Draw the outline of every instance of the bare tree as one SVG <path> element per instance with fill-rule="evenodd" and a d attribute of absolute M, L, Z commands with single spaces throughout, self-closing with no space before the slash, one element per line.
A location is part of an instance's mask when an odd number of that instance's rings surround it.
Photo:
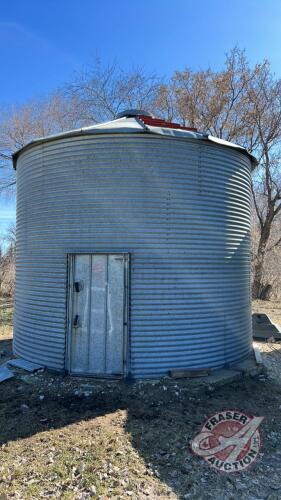
<path fill-rule="evenodd" d="M 14 186 L 15 182 L 15 178 L 11 166 L 11 159 L 12 153 L 36 137 L 40 137 L 60 132 L 69 129 L 75 128 L 81 125 L 79 110 L 79 106 L 74 98 L 66 98 L 61 92 L 57 92 L 45 99 L 35 100 L 21 106 L 3 109 L 0 115 L 0 188 L 8 188 Z"/>
<path fill-rule="evenodd" d="M 223 139 L 239 143 L 258 157 L 259 165 L 253 176 L 253 207 L 257 215 L 258 241 L 255 247 L 253 270 L 253 298 L 263 298 L 268 295 L 270 282 L 269 275 L 265 273 L 267 256 L 281 245 L 280 227 L 278 217 L 281 210 L 281 81 L 273 76 L 269 63 L 265 61 L 250 68 L 244 52 L 235 47 L 227 57 L 223 71 L 215 72 L 209 69 L 205 71 L 193 72 L 189 69 L 175 73 L 170 83 L 161 86 L 157 101 L 159 111 L 164 117 L 177 119 L 185 125 L 196 126 L 202 130 Z"/>
<path fill-rule="evenodd" d="M 10 168 L 11 153 L 35 137 L 42 136 L 81 126 L 115 118 L 117 113 L 126 108 L 142 108 L 147 109 L 166 119 L 178 121 L 186 126 L 192 126 L 223 139 L 239 143 L 255 154 L 260 162 L 253 176 L 253 208 L 256 214 L 255 221 L 256 239 L 253 248 L 253 294 L 255 298 L 265 297 L 273 280 L 268 264 L 281 246 L 280 214 L 281 210 L 281 82 L 272 73 L 269 63 L 265 61 L 252 67 L 248 63 L 244 52 L 235 47 L 227 56 L 224 67 L 220 72 L 209 69 L 195 72 L 189 69 L 175 72 L 171 79 L 165 81 L 152 75 L 148 76 L 141 68 L 125 72 L 116 64 L 104 66 L 98 61 L 90 68 L 79 73 L 72 82 L 48 98 L 36 101 L 0 114 L 0 164 L 4 169 L 0 175 L 0 186 L 13 186 L 15 181 Z"/>
<path fill-rule="evenodd" d="M 155 105 L 163 117 L 176 119 L 186 126 L 197 127 L 199 131 L 204 131 L 223 139 L 231 141 L 237 141 L 248 146 L 248 125 L 244 118 L 247 116 L 249 104 L 246 98 L 248 86 L 255 76 L 256 68 L 250 69 L 243 51 L 235 47 L 226 58 L 225 66 L 222 71 L 215 72 L 210 69 L 204 71 L 194 72 L 188 68 L 182 71 L 176 71 L 169 83 L 161 85 Z"/>
<path fill-rule="evenodd" d="M 253 176 L 252 190 L 254 205 L 256 212 L 260 236 L 254 261 L 253 298 L 268 298 L 269 283 L 265 280 L 265 268 L 266 260 L 270 253 L 281 244 L 280 227 L 281 195 L 281 80 L 275 79 L 271 72 L 269 63 L 266 61 L 257 68 L 256 76 L 249 89 L 248 94 L 249 109 L 247 119 L 251 131 L 250 142 L 253 151 L 259 159 L 259 165 Z"/>
<path fill-rule="evenodd" d="M 114 119 L 119 112 L 127 108 L 149 109 L 153 109 L 154 103 L 160 87 L 160 80 L 154 75 L 148 75 L 141 69 L 137 68 L 126 72 L 119 67 L 116 63 L 105 66 L 97 59 L 92 67 L 82 71 L 76 76 L 75 80 L 67 85 L 64 90 L 66 96 L 72 100 L 79 102 L 80 115 L 83 120 L 90 123 L 97 123 L 103 121 Z"/>
<path fill-rule="evenodd" d="M 1 255 L 0 262 L 0 292 L 1 296 L 12 297 L 14 296 L 15 280 L 15 262 L 16 240 L 16 234 L 15 225 L 11 224 L 8 229 L 3 242 Z"/>
<path fill-rule="evenodd" d="M 117 113 L 127 107 L 152 108 L 159 86 L 158 79 L 154 76 L 147 76 L 143 70 L 137 69 L 125 72 L 115 64 L 103 66 L 97 61 L 94 67 L 81 72 L 73 81 L 62 89 L 43 99 L 34 100 L 24 105 L 0 110 L 0 189 L 12 187 L 16 184 L 11 165 L 11 154 L 36 137 L 41 137 L 106 120 L 115 118 Z"/>

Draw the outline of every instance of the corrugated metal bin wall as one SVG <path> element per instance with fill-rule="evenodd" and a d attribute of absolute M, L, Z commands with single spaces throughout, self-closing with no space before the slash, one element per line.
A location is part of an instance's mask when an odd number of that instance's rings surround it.
<path fill-rule="evenodd" d="M 202 141 L 173 139 L 147 134 L 109 134 L 64 138 L 33 146 L 20 154 L 17 167 L 17 264 L 14 350 L 17 355 L 58 370 L 65 369 L 67 253 L 80 252 L 131 252 L 130 312 L 130 373 L 137 378 L 163 376 L 172 368 L 220 367 L 247 356 L 251 348 L 250 271 L 250 159 L 240 151 Z"/>

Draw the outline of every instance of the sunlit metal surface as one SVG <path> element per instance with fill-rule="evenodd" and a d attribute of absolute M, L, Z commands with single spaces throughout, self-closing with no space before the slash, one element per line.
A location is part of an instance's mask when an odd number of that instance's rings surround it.
<path fill-rule="evenodd" d="M 163 135 L 134 133 L 105 134 L 63 137 L 22 150 L 17 160 L 17 264 L 14 350 L 17 355 L 57 370 L 64 370 L 66 347 L 67 253 L 131 252 L 129 358 L 129 370 L 132 376 L 139 378 L 164 376 L 170 369 L 183 368 L 223 367 L 228 363 L 240 360 L 249 354 L 251 346 L 250 278 L 250 158 L 240 150 L 191 137 L 183 139 Z"/>

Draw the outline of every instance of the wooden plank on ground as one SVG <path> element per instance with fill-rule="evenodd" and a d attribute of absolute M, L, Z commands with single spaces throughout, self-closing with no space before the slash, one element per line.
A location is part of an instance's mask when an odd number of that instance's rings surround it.
<path fill-rule="evenodd" d="M 197 369 L 195 370 L 173 370 L 169 371 L 169 376 L 172 378 L 189 378 L 202 377 L 209 376 L 213 370 L 209 369 Z"/>

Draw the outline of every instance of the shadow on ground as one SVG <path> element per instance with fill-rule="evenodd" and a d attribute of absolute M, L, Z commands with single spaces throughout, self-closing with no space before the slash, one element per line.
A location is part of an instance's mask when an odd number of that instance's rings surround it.
<path fill-rule="evenodd" d="M 268 495 L 268 491 L 274 494 L 269 482 L 275 483 L 281 467 L 281 456 L 276 454 L 281 442 L 281 386 L 275 381 L 262 377 L 258 379 L 246 379 L 213 391 L 210 387 L 201 388 L 199 392 L 186 381 L 177 382 L 165 380 L 154 384 L 148 383 L 128 384 L 121 382 L 105 382 L 65 378 L 47 373 L 31 375 L 18 370 L 15 378 L 0 384 L 0 444 L 4 445 L 0 454 L 2 461 L 7 455 L 7 442 L 9 451 L 15 441 L 25 439 L 38 434 L 59 429 L 64 429 L 72 424 L 84 422 L 95 423 L 100 417 L 116 414 L 116 437 L 121 426 L 147 470 L 147 474 L 156 478 L 169 487 L 174 498 L 211 498 L 215 495 L 219 498 L 237 498 L 238 491 L 241 498 L 249 498 L 254 495 Z M 231 476 L 217 473 L 208 467 L 202 460 L 192 455 L 189 450 L 190 439 L 197 433 L 207 417 L 218 411 L 231 408 L 239 409 L 251 415 L 262 415 L 266 417 L 262 428 L 263 442 L 263 453 L 256 465 L 241 475 Z M 120 425 L 118 419 L 121 413 L 127 415 Z M 133 498 L 142 498 L 141 494 L 134 491 Z M 166 498 L 169 493 L 159 494 L 160 498 Z M 136 486 L 140 479 L 136 473 Z M 242 489 L 238 490 L 240 484 Z M 255 498 L 266 498 L 261 496 Z"/>

